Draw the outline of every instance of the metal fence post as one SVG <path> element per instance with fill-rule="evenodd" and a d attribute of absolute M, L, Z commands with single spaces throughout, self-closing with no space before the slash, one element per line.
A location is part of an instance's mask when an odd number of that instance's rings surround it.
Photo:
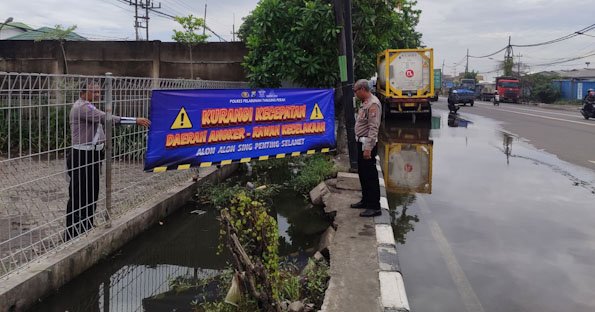
<path fill-rule="evenodd" d="M 112 133 L 113 127 L 112 114 L 113 110 L 112 87 L 112 73 L 109 72 L 105 74 L 106 76 L 105 85 L 106 117 L 105 128 L 106 132 L 105 151 L 106 180 L 106 198 L 105 202 L 106 208 L 106 227 L 111 227 L 112 201 Z"/>

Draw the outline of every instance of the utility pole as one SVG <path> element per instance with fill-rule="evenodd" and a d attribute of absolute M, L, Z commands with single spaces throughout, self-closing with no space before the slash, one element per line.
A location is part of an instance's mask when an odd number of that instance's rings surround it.
<path fill-rule="evenodd" d="M 205 1 L 204 17 L 203 22 L 203 36 L 205 35 L 206 31 L 206 25 L 207 9 L 207 4 L 206 0 Z"/>
<path fill-rule="evenodd" d="M 236 35 L 235 30 L 235 13 L 233 13 L 233 17 L 232 32 L 232 41 L 235 42 L 235 33 Z"/>
<path fill-rule="evenodd" d="M 466 76 L 468 72 L 469 58 L 469 49 L 467 49 L 466 59 L 465 74 Z"/>
<path fill-rule="evenodd" d="M 517 55 L 517 72 L 519 77 L 521 77 L 521 57 L 524 55 L 518 54 Z"/>
<path fill-rule="evenodd" d="M 149 10 L 157 9 L 161 8 L 161 3 L 159 3 L 159 6 L 154 6 L 151 0 L 140 0 L 141 2 L 139 4 L 139 0 L 128 0 L 128 4 L 135 7 L 135 13 L 134 17 L 135 19 L 134 23 L 136 39 L 137 41 L 141 40 L 139 33 L 139 29 L 145 29 L 145 40 L 149 41 Z M 145 9 L 145 15 L 140 17 L 139 12 L 139 6 L 141 9 Z"/>
<path fill-rule="evenodd" d="M 138 20 L 139 16 L 138 15 L 138 0 L 135 0 L 134 6 L 135 8 L 135 20 L 134 25 L 136 37 L 136 41 L 139 41 L 139 30 L 140 24 Z M 128 4 L 132 4 L 131 2 Z"/>
<path fill-rule="evenodd" d="M 508 76 L 512 75 L 512 69 L 513 63 L 512 65 L 513 57 L 513 49 L 511 43 L 511 36 L 509 36 L 509 42 L 506 51 L 504 62 L 504 76 Z"/>
<path fill-rule="evenodd" d="M 341 32 L 339 35 L 339 60 L 341 75 L 341 91 L 338 100 L 341 103 L 344 110 L 345 130 L 347 137 L 347 144 L 349 155 L 350 167 L 351 171 L 357 169 L 357 143 L 355 140 L 355 115 L 353 101 L 354 96 L 353 91 L 354 78 L 353 61 L 352 21 L 351 16 L 351 0 L 333 0 L 337 26 L 341 27 Z M 340 130 L 342 125 L 339 125 Z"/>

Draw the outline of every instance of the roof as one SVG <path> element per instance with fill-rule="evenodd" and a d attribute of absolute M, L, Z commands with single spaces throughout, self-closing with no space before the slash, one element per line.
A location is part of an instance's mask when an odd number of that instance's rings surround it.
<path fill-rule="evenodd" d="M 37 29 L 28 31 L 24 33 L 5 39 L 8 40 L 42 40 L 43 36 L 48 33 L 52 32 L 55 28 L 46 27 L 42 27 Z M 81 36 L 74 32 L 70 32 L 65 39 L 67 41 L 89 41 L 86 38 Z"/>
<path fill-rule="evenodd" d="M 33 30 L 34 29 L 24 23 L 18 22 L 11 22 L 4 25 L 5 29 L 10 28 L 17 28 L 22 30 L 27 31 Z"/>
<path fill-rule="evenodd" d="M 565 78 L 584 79 L 595 78 L 595 68 L 591 69 L 592 68 L 587 68 L 583 69 L 564 70 L 550 71 L 545 73 L 554 73 L 560 76 L 560 78 Z"/>

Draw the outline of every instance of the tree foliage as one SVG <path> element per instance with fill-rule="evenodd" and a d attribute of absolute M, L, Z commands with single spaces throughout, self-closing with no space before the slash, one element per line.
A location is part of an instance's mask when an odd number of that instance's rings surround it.
<path fill-rule="evenodd" d="M 286 81 L 309 87 L 331 87 L 338 81 L 338 36 L 341 30 L 336 25 L 332 1 L 328 0 L 261 0 L 258 5 L 244 21 L 239 31 L 239 38 L 246 42 L 249 52 L 244 64 L 251 82 L 255 86 L 277 87 Z M 352 12 L 355 65 L 354 69 L 356 77 L 371 77 L 375 71 L 376 54 L 387 48 L 410 48 L 419 46 L 421 34 L 413 30 L 419 20 L 420 11 L 414 9 L 416 1 L 395 0 L 391 1 L 379 0 L 354 0 Z"/>
<path fill-rule="evenodd" d="M 209 36 L 197 33 L 205 24 L 203 19 L 192 16 L 194 15 L 184 16 L 177 16 L 174 18 L 176 22 L 178 22 L 183 29 L 182 31 L 173 29 L 174 34 L 172 35 L 172 39 L 176 41 L 184 44 L 190 46 L 205 42 Z"/>
<path fill-rule="evenodd" d="M 75 25 L 65 28 L 61 25 L 55 25 L 55 28 L 50 31 L 47 32 L 40 36 L 36 41 L 47 40 L 52 40 L 65 41 L 69 34 L 71 34 L 77 27 L 77 25 Z"/>
<path fill-rule="evenodd" d="M 64 41 L 65 43 L 67 37 L 78 27 L 75 25 L 65 28 L 58 24 L 59 25 L 55 25 L 55 28 L 47 32 L 42 35 L 34 41 L 51 40 L 55 40 L 59 41 L 62 53 L 65 70 L 65 74 L 69 74 L 66 53 L 64 46 Z"/>
<path fill-rule="evenodd" d="M 206 41 L 206 39 L 210 36 L 206 35 L 198 34 L 196 31 L 205 26 L 204 19 L 195 17 L 191 15 L 184 17 L 177 16 L 174 18 L 182 27 L 184 31 L 173 30 L 174 34 L 171 38 L 176 41 L 184 44 L 188 46 L 189 50 L 191 79 L 194 79 L 193 72 L 193 66 L 192 47 L 198 44 Z"/>
<path fill-rule="evenodd" d="M 465 79 L 473 79 L 477 82 L 478 81 L 477 78 L 478 72 L 476 71 L 469 71 L 465 73 L 463 77 Z"/>
<path fill-rule="evenodd" d="M 529 100 L 537 101 L 545 103 L 552 103 L 560 98 L 560 91 L 552 84 L 552 80 L 560 78 L 557 74 L 553 74 L 535 73 L 536 74 L 527 75 L 523 76 L 521 80 L 524 89 L 528 90 L 528 94 Z"/>
<path fill-rule="evenodd" d="M 372 76 L 376 70 L 376 57 L 377 53 L 389 48 L 393 49 L 416 48 L 420 46 L 421 42 L 421 33 L 415 31 L 415 26 L 418 24 L 421 11 L 414 8 L 418 1 L 393 0 L 391 1 L 379 0 L 354 0 L 352 14 L 355 62 L 354 70 L 356 78 L 367 78 Z"/>
<path fill-rule="evenodd" d="M 308 87 L 330 86 L 337 78 L 336 61 L 337 51 L 336 36 L 340 31 L 334 24 L 334 17 L 332 7 L 324 1 L 318 0 L 309 1 L 297 0 L 262 0 L 246 20 L 247 22 L 240 29 L 240 38 L 245 38 L 249 53 L 246 58 L 244 65 L 247 70 L 250 81 L 256 86 L 279 87 L 284 80 L 298 83 Z"/>

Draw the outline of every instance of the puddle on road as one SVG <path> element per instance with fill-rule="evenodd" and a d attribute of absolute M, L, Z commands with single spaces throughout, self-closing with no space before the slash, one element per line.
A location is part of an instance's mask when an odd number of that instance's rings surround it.
<path fill-rule="evenodd" d="M 228 253 L 217 255 L 219 239 L 219 223 L 216 219 L 218 212 L 208 208 L 204 214 L 196 204 L 190 201 L 178 211 L 164 220 L 162 225 L 153 227 L 128 244 L 51 295 L 38 303 L 31 311 L 48 312 L 129 311 L 179 311 L 191 311 L 191 301 L 200 299 L 195 291 L 179 292 L 172 291 L 172 285 L 181 280 L 195 280 L 216 276 L 225 268 L 230 260 Z M 329 225 L 328 219 L 317 209 L 310 209 L 302 196 L 289 189 L 283 189 L 275 199 L 280 236 L 280 256 L 290 256 L 298 262 L 305 262 L 306 258 L 318 244 L 319 238 Z"/>
<path fill-rule="evenodd" d="M 453 115 L 436 109 L 433 121 L 418 121 L 416 125 L 404 120 L 389 121 L 382 131 L 383 144 L 391 151 L 400 152 L 396 145 L 432 143 L 427 158 L 391 154 L 381 160 L 394 162 L 382 164 L 386 180 L 389 174 L 406 181 L 412 191 L 407 193 L 386 183 L 399 257 L 411 308 L 415 311 L 467 311 L 470 306 L 485 311 L 595 311 L 595 226 L 595 208 L 595 175 L 592 171 L 561 161 L 557 157 L 534 148 L 520 138 L 501 130 L 495 121 L 463 112 Z M 415 138 L 404 139 L 402 133 L 416 134 Z M 418 188 L 424 183 L 429 185 L 425 188 Z"/>

